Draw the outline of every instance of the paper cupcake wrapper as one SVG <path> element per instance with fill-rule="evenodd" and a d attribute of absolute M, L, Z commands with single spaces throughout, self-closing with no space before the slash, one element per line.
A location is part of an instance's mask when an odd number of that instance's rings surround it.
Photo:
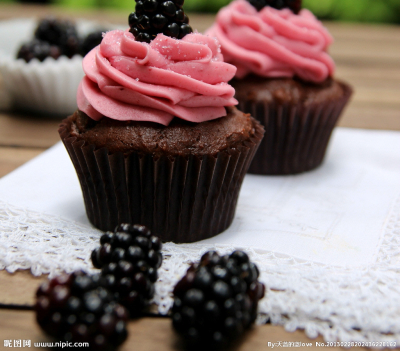
<path fill-rule="evenodd" d="M 107 148 L 96 149 L 94 145 L 89 145 L 70 136 L 67 125 L 63 122 L 58 131 L 75 167 L 82 189 L 87 215 L 92 224 L 103 231 L 114 230 L 119 223 L 144 224 L 164 241 L 171 241 L 179 243 L 194 242 L 214 236 L 228 228 L 233 220 L 240 188 L 251 161 L 263 136 L 263 127 L 255 121 L 255 136 L 234 148 L 229 148 L 211 156 L 165 156 L 157 157 L 150 154 L 142 155 L 134 152 L 126 156 L 121 153 L 111 154 Z"/>
<path fill-rule="evenodd" d="M 61 57 L 57 60 L 48 57 L 43 63 L 36 60 L 27 63 L 21 59 L 17 60 L 7 59 L 0 60 L 0 72 L 3 77 L 5 89 L 11 97 L 14 107 L 19 110 L 27 111 L 64 117 L 76 110 L 77 106 L 76 101 L 76 93 L 79 84 L 84 75 L 82 67 L 82 57 L 76 56 L 71 59 L 65 57 Z"/>
<path fill-rule="evenodd" d="M 352 90 L 347 84 L 340 83 L 344 91 L 343 96 L 333 101 L 311 104 L 305 107 L 300 105 L 261 102 L 239 101 L 238 109 L 244 112 L 249 113 L 265 127 L 265 135 L 257 151 L 249 169 L 249 173 L 267 175 L 275 175 L 296 174 L 311 170 L 317 167 L 322 163 L 332 131 L 337 122 L 342 111 L 351 96 Z"/>

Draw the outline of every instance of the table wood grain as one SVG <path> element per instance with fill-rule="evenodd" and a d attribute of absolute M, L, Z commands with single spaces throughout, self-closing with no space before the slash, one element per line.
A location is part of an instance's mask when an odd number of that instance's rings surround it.
<path fill-rule="evenodd" d="M 341 127 L 393 130 L 400 131 L 400 27 L 391 26 L 337 23 L 325 23 L 335 39 L 330 51 L 337 65 L 336 77 L 350 83 L 355 91 L 351 102 L 339 122 Z M 59 141 L 57 130 L 60 120 L 25 114 L 18 114 L 1 108 L 7 107 L 9 102 L 3 90 L 0 76 L 0 177 L 9 173 Z M 34 277 L 27 271 L 22 271 L 11 274 L 5 271 L 0 271 L 0 348 L 4 340 L 31 340 L 32 344 L 41 341 L 50 341 L 35 324 L 33 311 L 16 310 L 17 305 L 28 309 L 34 302 L 34 293 L 38 286 L 46 277 Z M 120 350 L 151 351 L 160 351 L 181 350 L 182 346 L 173 332 L 169 318 L 154 317 L 136 320 L 129 323 L 129 338 Z M 40 17 L 50 14 L 63 17 L 92 19 L 102 22 L 124 24 L 127 20 L 127 13 L 117 11 L 83 11 L 79 12 L 47 6 L 29 6 L 2 4 L 0 8 L 0 21 L 18 17 Z M 288 341 L 307 343 L 311 342 L 314 346 L 295 349 L 317 349 L 315 342 L 323 342 L 321 337 L 311 340 L 300 330 L 289 334 L 282 327 L 267 325 L 253 328 L 233 349 L 255 351 L 268 349 L 268 342 Z M 203 32 L 214 20 L 214 15 L 190 14 L 192 26 Z M 340 348 L 328 348 L 334 350 Z"/>
<path fill-rule="evenodd" d="M 172 331 L 171 323 L 169 318 L 161 318 L 147 317 L 131 321 L 128 325 L 128 339 L 118 350 L 123 351 L 183 351 L 184 349 L 179 338 Z M 316 343 L 324 343 L 321 338 L 312 340 L 306 339 L 301 331 L 296 331 L 292 333 L 282 333 L 282 328 L 277 326 L 267 326 L 265 327 L 254 327 L 242 338 L 237 341 L 230 350 L 233 351 L 250 351 L 267 350 L 272 348 L 268 346 L 268 342 L 272 344 L 281 342 L 300 342 L 305 346 L 283 349 L 308 350 L 315 350 L 323 348 L 316 346 Z M 3 340 L 30 340 L 33 349 L 35 343 L 53 342 L 59 340 L 52 340 L 42 333 L 35 321 L 33 313 L 29 311 L 18 311 L 14 310 L 0 309 L 0 348 L 3 344 Z M 338 351 L 344 349 L 337 347 L 322 347 L 331 351 Z M 45 348 L 34 348 L 37 350 L 45 350 Z M 363 350 L 360 348 L 352 348 L 352 350 Z M 311 346 L 306 346 L 306 344 L 311 344 Z"/>

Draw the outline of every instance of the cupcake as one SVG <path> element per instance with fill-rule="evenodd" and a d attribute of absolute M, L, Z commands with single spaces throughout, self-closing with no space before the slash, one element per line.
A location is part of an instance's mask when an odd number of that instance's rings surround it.
<path fill-rule="evenodd" d="M 82 49 L 87 50 L 91 45 L 96 46 L 92 36 L 86 36 L 88 32 L 96 30 L 98 26 L 93 23 L 85 21 L 80 21 L 76 24 L 68 20 L 49 17 L 37 21 L 33 19 L 17 19 L 0 22 L 0 40 L 3 44 L 0 48 L 0 70 L 4 83 L 4 87 L 14 107 L 19 110 L 59 117 L 72 113 L 76 108 L 76 93 L 80 82 L 84 75 L 82 68 Z"/>
<path fill-rule="evenodd" d="M 249 113 L 265 126 L 265 136 L 254 158 L 249 170 L 250 173 L 272 175 L 296 174 L 314 169 L 322 163 L 332 131 L 352 92 L 350 86 L 333 78 L 335 65 L 327 50 L 333 39 L 329 33 L 310 11 L 301 8 L 301 0 L 288 1 L 244 0 L 236 0 L 219 11 L 215 22 L 206 34 L 217 38 L 221 44 L 221 50 L 225 60 L 237 67 L 237 73 L 231 83 L 235 87 L 239 110 Z"/>
<path fill-rule="evenodd" d="M 158 3 L 148 0 L 144 7 L 152 9 L 151 23 L 143 8 L 143 3 L 137 2 L 136 12 L 129 16 L 131 30 L 106 32 L 101 44 L 84 57 L 83 66 L 86 75 L 79 86 L 77 97 L 78 110 L 62 122 L 58 131 L 76 169 L 81 186 L 88 218 L 94 226 L 102 230 L 112 230 L 120 223 L 139 223 L 145 225 L 164 241 L 191 242 L 211 237 L 225 230 L 232 222 L 242 181 L 263 135 L 263 129 L 256 120 L 235 108 L 234 89 L 227 82 L 235 76 L 236 68 L 224 62 L 216 40 L 198 33 L 192 33 L 186 16 L 181 9 L 182 1 Z"/>

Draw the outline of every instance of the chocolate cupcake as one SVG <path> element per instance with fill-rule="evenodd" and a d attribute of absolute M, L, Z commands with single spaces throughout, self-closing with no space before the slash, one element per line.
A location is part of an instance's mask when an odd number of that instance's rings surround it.
<path fill-rule="evenodd" d="M 301 1 L 291 1 L 270 3 L 263 1 L 254 1 L 236 0 L 218 12 L 216 21 L 206 34 L 218 38 L 225 61 L 234 64 L 238 70 L 231 84 L 235 87 L 240 110 L 249 113 L 265 126 L 266 133 L 248 172 L 257 174 L 274 175 L 295 174 L 314 169 L 321 164 L 333 129 L 352 92 L 350 86 L 333 78 L 335 64 L 326 51 L 333 38 L 317 19 L 306 9 L 300 10 Z"/>
<path fill-rule="evenodd" d="M 130 18 L 131 31 L 111 31 L 106 34 L 101 44 L 85 57 L 83 67 L 86 74 L 78 90 L 78 110 L 60 125 L 59 132 L 75 167 L 80 181 L 88 217 L 92 224 L 102 230 L 112 230 L 121 222 L 144 224 L 164 241 L 191 242 L 211 237 L 225 230 L 232 222 L 242 181 L 263 135 L 263 129 L 257 121 L 233 107 L 237 102 L 233 97 L 234 89 L 226 83 L 235 75 L 235 67 L 223 62 L 215 40 L 197 33 L 186 34 L 188 25 L 181 25 L 178 39 L 150 30 L 146 33 L 137 29 L 134 24 L 143 20 L 134 13 Z M 166 34 L 171 34 L 166 27 Z"/>

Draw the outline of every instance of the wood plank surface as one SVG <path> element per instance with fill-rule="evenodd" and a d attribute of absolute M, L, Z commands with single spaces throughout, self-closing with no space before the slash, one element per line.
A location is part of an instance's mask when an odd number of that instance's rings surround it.
<path fill-rule="evenodd" d="M 43 151 L 42 149 L 22 148 L 0 147 L 0 177 L 5 175 L 17 168 L 31 159 L 37 156 Z"/>
<path fill-rule="evenodd" d="M 45 149 L 50 147 L 60 140 L 58 132 L 57 132 L 61 119 L 54 119 L 31 115 L 24 115 L 13 113 L 0 113 L 0 146 L 5 147 L 21 147 Z"/>
<path fill-rule="evenodd" d="M 335 39 L 330 51 L 337 65 L 336 77 L 351 83 L 355 92 L 339 123 L 343 127 L 375 129 L 400 130 L 400 27 L 393 26 L 335 23 L 325 23 Z M 57 129 L 60 120 L 25 114 L 18 114 L 5 110 L 9 103 L 7 97 L 1 89 L 0 78 L 0 177 L 8 173 L 51 146 L 59 140 Z M 165 318 L 143 318 L 129 323 L 129 338 L 120 350 L 153 351 L 182 350 L 182 346 L 171 328 L 170 320 Z M 84 10 L 79 12 L 54 7 L 0 4 L 0 19 L 8 19 L 16 17 L 41 17 L 50 14 L 66 17 L 85 18 L 107 23 L 124 24 L 128 21 L 126 12 L 106 10 L 92 11 Z M 0 309 L 0 348 L 5 340 L 31 340 L 32 344 L 37 341 L 50 341 L 40 330 L 34 320 L 34 312 L 8 309 Z M 27 271 L 21 271 L 11 274 L 0 270 L 0 304 L 9 305 L 31 306 L 34 302 L 34 292 L 45 277 L 35 278 Z M 311 341 L 301 330 L 290 334 L 280 327 L 268 325 L 253 328 L 233 350 L 258 351 L 268 349 L 268 342 L 312 342 L 312 349 L 320 349 L 315 346 L 315 341 L 322 342 L 322 337 Z M 190 14 L 192 26 L 202 32 L 212 24 L 215 16 L 202 14 Z M 295 349 L 310 349 L 308 346 Z M 340 348 L 326 348 L 334 351 Z"/>
<path fill-rule="evenodd" d="M 118 350 L 123 351 L 177 351 L 184 350 L 182 343 L 172 329 L 170 319 L 166 318 L 143 318 L 128 322 L 128 339 Z M 313 340 L 306 338 L 300 330 L 292 333 L 286 333 L 282 339 L 282 328 L 275 326 L 269 326 L 267 327 L 255 327 L 248 331 L 244 337 L 236 342 L 231 351 L 251 351 L 272 349 L 271 344 L 276 344 L 286 342 L 300 342 L 303 346 L 283 349 L 309 350 L 322 349 L 317 343 L 323 343 L 322 337 Z M 55 340 L 48 337 L 42 332 L 36 323 L 32 312 L 28 311 L 12 311 L 4 309 L 0 311 L 0 345 L 3 346 L 3 340 L 31 340 L 31 348 L 35 348 L 35 343 L 55 342 L 60 340 Z M 325 348 L 334 351 L 343 350 L 342 348 L 336 347 Z M 361 348 L 355 347 L 351 350 L 360 350 Z M 310 343 L 310 347 L 305 345 Z"/>
<path fill-rule="evenodd" d="M 21 311 L 14 309 L 4 309 L 4 305 L 10 305 L 15 308 L 17 304 L 21 307 L 33 307 L 35 300 L 35 292 L 42 282 L 46 280 L 47 276 L 34 277 L 27 271 L 18 271 L 12 274 L 5 271 L 0 271 L 0 348 L 3 344 L 3 340 L 31 340 L 33 346 L 33 342 L 50 342 L 54 340 L 46 336 L 35 323 L 33 311 Z M 124 351 L 134 350 L 139 351 L 161 351 L 184 350 L 178 338 L 171 328 L 171 321 L 164 317 L 141 318 L 130 322 L 128 328 L 129 338 L 119 350 Z M 264 350 L 266 347 L 265 343 L 292 342 L 311 343 L 311 346 L 303 347 L 309 349 L 319 349 L 315 343 L 323 343 L 322 336 L 311 340 L 301 330 L 290 333 L 284 331 L 282 327 L 267 325 L 254 327 L 242 338 L 232 350 L 239 351 L 251 351 Z M 329 347 L 328 350 L 339 350 L 339 347 Z"/>
<path fill-rule="evenodd" d="M 39 277 L 35 277 L 27 270 L 18 271 L 14 273 L 10 273 L 4 270 L 0 271 L 0 305 L 9 305 L 25 307 L 32 307 L 35 302 L 35 292 L 42 282 L 47 281 L 47 275 L 43 275 Z M 0 339 L 0 346 L 2 345 Z"/>

